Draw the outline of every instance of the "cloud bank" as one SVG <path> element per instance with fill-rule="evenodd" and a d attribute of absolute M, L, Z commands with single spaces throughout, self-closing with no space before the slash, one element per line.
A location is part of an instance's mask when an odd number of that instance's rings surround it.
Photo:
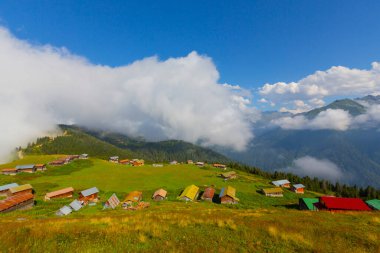
<path fill-rule="evenodd" d="M 309 119 L 303 115 L 299 115 L 290 117 L 289 116 L 276 119 L 271 121 L 271 123 L 284 129 L 291 130 L 302 130 L 306 129 L 315 130 L 331 130 L 344 131 L 352 129 L 362 128 L 375 128 L 379 127 L 380 121 L 380 105 L 372 105 L 367 108 L 366 113 L 359 115 L 354 117 L 347 111 L 340 109 L 328 109 L 319 113 L 315 118 Z"/>
<path fill-rule="evenodd" d="M 184 57 L 172 58 L 162 61 L 155 57 L 145 58 L 126 66 L 114 67 L 95 65 L 83 58 L 69 53 L 66 49 L 49 46 L 36 46 L 13 37 L 6 28 L 0 28 L 0 116 L 3 122 L 0 124 L 1 138 L 0 158 L 5 155 L 16 146 L 23 145 L 41 135 L 54 130 L 57 123 L 72 123 L 120 132 L 132 136 L 143 136 L 149 140 L 172 139 L 179 139 L 204 145 L 216 145 L 225 146 L 242 151 L 252 137 L 249 123 L 259 116 L 256 110 L 250 107 L 248 100 L 225 86 L 218 84 L 219 74 L 211 59 L 193 52 Z"/>
<path fill-rule="evenodd" d="M 325 71 L 317 71 L 313 74 L 306 77 L 296 82 L 284 83 L 286 82 L 280 82 L 272 84 L 267 83 L 259 89 L 260 96 L 270 102 L 281 106 L 283 111 L 288 110 L 297 113 L 309 110 L 313 108 L 323 106 L 325 98 L 340 96 L 344 96 L 348 97 L 355 96 L 362 96 L 370 94 L 380 94 L 380 62 L 373 62 L 371 69 L 367 70 L 361 69 L 349 68 L 341 66 L 335 66 Z"/>
<path fill-rule="evenodd" d="M 293 166 L 286 169 L 287 172 L 295 173 L 296 174 L 302 176 L 316 177 L 326 179 L 333 181 L 342 180 L 344 177 L 343 171 L 334 163 L 326 159 L 319 159 L 309 156 L 304 156 L 293 161 Z"/>

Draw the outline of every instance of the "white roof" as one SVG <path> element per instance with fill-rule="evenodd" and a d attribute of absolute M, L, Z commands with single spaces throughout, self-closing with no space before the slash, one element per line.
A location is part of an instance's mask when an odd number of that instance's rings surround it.
<path fill-rule="evenodd" d="M 6 185 L 0 186 L 0 191 L 8 190 L 8 189 L 19 186 L 17 183 L 10 183 L 12 184 L 8 184 Z"/>
<path fill-rule="evenodd" d="M 99 191 L 96 187 L 92 187 L 92 188 L 82 191 L 81 194 L 85 197 L 86 197 L 93 194 L 98 193 Z"/>
<path fill-rule="evenodd" d="M 63 207 L 59 210 L 59 211 L 61 214 L 66 215 L 70 214 L 72 211 L 72 210 L 69 206 L 65 206 Z"/>
<path fill-rule="evenodd" d="M 73 201 L 69 204 L 72 209 L 76 211 L 80 210 L 82 207 L 81 202 L 77 200 L 75 200 Z"/>
<path fill-rule="evenodd" d="M 302 184 L 294 184 L 293 187 L 297 189 L 300 188 L 304 188 L 306 187 Z"/>
<path fill-rule="evenodd" d="M 285 184 L 290 184 L 290 182 L 286 179 L 282 180 L 272 181 L 272 185 L 273 184 L 277 186 L 281 186 Z"/>

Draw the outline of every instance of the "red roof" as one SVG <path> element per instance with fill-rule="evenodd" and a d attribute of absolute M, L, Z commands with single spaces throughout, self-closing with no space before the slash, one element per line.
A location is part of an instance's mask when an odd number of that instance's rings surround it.
<path fill-rule="evenodd" d="M 327 209 L 340 210 L 346 210 L 365 211 L 371 211 L 371 210 L 366 204 L 364 201 L 358 198 L 345 198 L 335 197 L 323 196 L 325 197 L 320 197 L 320 201 Z"/>
<path fill-rule="evenodd" d="M 30 193 L 22 193 L 24 194 L 20 194 L 13 196 L 12 196 L 4 200 L 0 201 L 0 212 L 8 209 L 19 204 L 32 199 L 34 198 L 34 195 Z"/>
<path fill-rule="evenodd" d="M 202 197 L 205 198 L 210 198 L 212 199 L 214 195 L 215 191 L 215 189 L 211 187 L 207 187 L 209 188 L 206 188 L 204 192 Z"/>

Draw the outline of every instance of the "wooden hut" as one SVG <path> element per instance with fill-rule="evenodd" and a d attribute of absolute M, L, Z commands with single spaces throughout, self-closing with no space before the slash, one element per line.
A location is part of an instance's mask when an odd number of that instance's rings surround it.
<path fill-rule="evenodd" d="M 87 154 L 81 154 L 79 158 L 80 159 L 88 159 L 89 157 L 89 155 Z"/>
<path fill-rule="evenodd" d="M 298 194 L 304 194 L 304 192 L 305 186 L 302 184 L 294 184 L 291 189 L 292 191 Z"/>
<path fill-rule="evenodd" d="M 153 200 L 156 201 L 161 201 L 165 199 L 166 199 L 167 193 L 167 191 L 163 189 L 159 189 L 155 191 L 152 197 Z"/>
<path fill-rule="evenodd" d="M 262 189 L 262 191 L 265 196 L 274 197 L 283 197 L 283 191 L 281 187 L 276 187 L 274 188 L 266 188 Z"/>
<path fill-rule="evenodd" d="M 221 177 L 225 180 L 236 179 L 237 177 L 237 173 L 235 171 L 231 171 L 229 172 L 228 172 L 220 174 Z"/>
<path fill-rule="evenodd" d="M 45 197 L 45 201 L 57 198 L 71 198 L 73 196 L 74 190 L 72 187 L 67 187 L 69 188 L 66 188 L 51 192 L 46 194 Z"/>
<path fill-rule="evenodd" d="M 187 164 L 194 164 L 193 160 L 187 160 Z"/>
<path fill-rule="evenodd" d="M 0 201 L 0 213 L 3 213 L 21 209 L 28 209 L 34 206 L 34 196 L 32 193 L 24 192 L 26 193 L 22 193 L 12 196 L 8 197 L 7 199 Z"/>
<path fill-rule="evenodd" d="M 227 166 L 223 164 L 216 163 L 212 165 L 214 166 L 213 167 L 222 169 L 226 169 Z"/>
<path fill-rule="evenodd" d="M 17 173 L 17 169 L 15 168 L 6 168 L 2 169 L 2 174 L 5 175 L 16 175 Z"/>
<path fill-rule="evenodd" d="M 199 192 L 199 187 L 198 187 L 194 185 L 189 185 L 191 186 L 186 187 L 179 197 L 178 198 L 182 200 L 189 201 L 195 201 L 197 199 Z"/>
<path fill-rule="evenodd" d="M 77 211 L 81 209 L 82 208 L 82 204 L 81 201 L 77 200 L 72 201 L 69 205 L 74 211 Z"/>
<path fill-rule="evenodd" d="M 25 184 L 23 185 L 10 188 L 9 189 L 7 193 L 8 197 L 17 195 L 27 193 L 33 194 L 33 187 L 29 184 Z"/>
<path fill-rule="evenodd" d="M 98 195 L 99 191 L 96 187 L 92 187 L 92 188 L 85 190 L 79 193 L 79 199 L 81 202 L 82 200 L 84 204 L 87 204 L 89 202 L 98 202 Z"/>
<path fill-rule="evenodd" d="M 129 163 L 133 166 L 143 166 L 145 162 L 143 161 L 145 160 L 139 159 L 134 159 Z"/>
<path fill-rule="evenodd" d="M 119 156 L 111 156 L 113 157 L 109 157 L 109 162 L 118 163 L 119 161 Z"/>
<path fill-rule="evenodd" d="M 201 198 L 203 200 L 212 202 L 215 192 L 215 189 L 212 187 L 207 187 L 204 191 Z"/>
<path fill-rule="evenodd" d="M 240 201 L 239 200 L 236 196 L 236 189 L 230 186 L 228 186 L 223 188 L 222 188 L 219 196 L 221 201 L 221 204 L 236 204 Z"/>
<path fill-rule="evenodd" d="M 128 159 L 124 159 L 122 160 L 121 161 L 120 159 L 119 164 L 126 165 L 130 164 L 130 160 Z"/>
<path fill-rule="evenodd" d="M 112 194 L 110 198 L 106 201 L 104 205 L 104 209 L 109 208 L 115 209 L 120 203 L 120 201 L 116 195 L 115 193 L 113 194 Z"/>
<path fill-rule="evenodd" d="M 328 196 L 324 196 L 319 198 L 320 209 L 332 211 L 371 211 L 371 209 L 364 201 L 359 198 L 344 198 Z"/>
<path fill-rule="evenodd" d="M 178 163 L 178 161 L 174 160 L 170 162 L 170 165 L 177 165 Z"/>
<path fill-rule="evenodd" d="M 272 181 L 272 184 L 278 187 L 289 188 L 290 188 L 290 182 L 286 179 L 282 179 L 284 180 L 280 180 Z"/>
<path fill-rule="evenodd" d="M 199 167 L 202 167 L 206 164 L 203 162 L 199 162 L 199 161 L 194 164 Z"/>
<path fill-rule="evenodd" d="M 9 189 L 15 187 L 20 186 L 16 183 L 10 183 L 12 184 L 8 184 L 0 186 L 0 196 L 7 196 L 8 194 Z"/>
<path fill-rule="evenodd" d="M 63 207 L 59 209 L 56 213 L 56 215 L 61 216 L 65 216 L 71 214 L 73 210 L 72 211 L 71 207 L 67 206 L 63 206 Z"/>
<path fill-rule="evenodd" d="M 17 171 L 18 173 L 22 172 L 27 173 L 34 173 L 36 172 L 36 168 L 34 164 L 28 164 L 26 165 L 20 165 L 16 166 Z"/>
<path fill-rule="evenodd" d="M 36 164 L 35 166 L 37 171 L 46 171 L 46 164 Z"/>
<path fill-rule="evenodd" d="M 140 202 L 142 199 L 142 192 L 138 191 L 133 191 L 129 193 L 125 198 L 122 205 L 124 206 L 122 207 L 130 206 L 134 203 Z"/>
<path fill-rule="evenodd" d="M 63 159 L 58 159 L 60 160 L 56 160 L 48 163 L 50 164 L 48 165 L 56 166 L 60 166 L 65 164 L 67 162 Z"/>
<path fill-rule="evenodd" d="M 299 201 L 299 209 L 302 210 L 306 210 L 317 211 L 318 209 L 316 205 L 315 204 L 319 202 L 319 199 L 317 198 L 300 198 Z"/>

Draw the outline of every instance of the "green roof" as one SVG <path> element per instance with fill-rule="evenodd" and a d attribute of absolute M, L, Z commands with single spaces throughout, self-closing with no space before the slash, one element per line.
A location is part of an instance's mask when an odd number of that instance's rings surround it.
<path fill-rule="evenodd" d="M 370 200 L 367 200 L 366 203 L 371 207 L 376 210 L 380 210 L 380 200 L 378 199 L 374 199 Z"/>
<path fill-rule="evenodd" d="M 317 198 L 301 198 L 306 205 L 309 210 L 316 210 L 316 209 L 313 204 L 316 203 L 320 202 L 319 201 L 319 199 Z"/>

